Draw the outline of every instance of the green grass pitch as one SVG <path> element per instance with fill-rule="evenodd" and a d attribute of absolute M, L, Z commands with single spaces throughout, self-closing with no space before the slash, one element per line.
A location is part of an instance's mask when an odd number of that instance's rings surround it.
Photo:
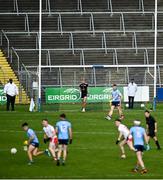
<path fill-rule="evenodd" d="M 31 166 L 27 166 L 28 159 L 25 151 L 23 151 L 23 142 L 26 138 L 25 132 L 22 131 L 21 124 L 26 121 L 36 131 L 40 141 L 40 149 L 45 149 L 46 145 L 42 142 L 43 136 L 41 122 L 41 118 L 48 118 L 51 124 L 55 124 L 59 115 L 63 110 L 59 112 L 45 112 L 37 113 L 39 112 L 30 113 L 27 106 L 17 106 L 15 112 L 8 112 L 4 111 L 4 107 L 0 107 L 0 178 L 75 178 L 119 178 L 131 179 L 136 178 L 138 179 L 143 178 L 150 179 L 163 178 L 163 150 L 159 151 L 157 150 L 153 141 L 150 142 L 151 150 L 144 153 L 144 160 L 149 173 L 143 175 L 131 173 L 131 169 L 135 166 L 136 158 L 134 152 L 129 151 L 126 146 L 127 155 L 127 159 L 124 160 L 120 159 L 120 151 L 118 147 L 115 143 L 118 133 L 113 121 L 108 121 L 104 119 L 106 112 L 104 111 L 90 111 L 82 114 L 80 111 L 66 111 L 68 119 L 72 122 L 73 128 L 73 144 L 69 146 L 69 152 L 66 166 L 57 167 L 51 158 L 44 155 L 34 159 L 36 163 Z M 141 119 L 143 126 L 145 126 L 145 122 L 143 110 L 138 109 L 133 111 L 125 110 L 124 111 L 126 118 L 124 122 L 130 128 L 134 119 Z M 156 118 L 158 122 L 158 136 L 160 143 L 163 147 L 163 109 L 161 105 L 156 112 L 151 112 Z M 14 155 L 9 154 L 12 147 L 18 148 L 18 152 Z M 117 112 L 115 112 L 113 119 L 117 117 Z"/>

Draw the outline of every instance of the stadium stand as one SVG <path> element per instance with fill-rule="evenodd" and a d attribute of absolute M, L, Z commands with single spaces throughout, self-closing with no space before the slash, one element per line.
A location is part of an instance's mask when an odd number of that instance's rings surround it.
<path fill-rule="evenodd" d="M 154 0 L 96 0 L 92 1 L 84 0 L 73 0 L 66 2 L 62 0 L 43 0 L 43 8 L 42 61 L 42 65 L 59 65 L 57 66 L 68 65 L 143 65 L 154 64 Z M 39 1 L 25 0 L 2 0 L 0 8 L 1 45 L 3 50 L 8 57 L 8 61 L 20 79 L 19 72 L 25 76 L 30 73 L 30 81 L 37 79 L 38 53 Z M 80 81 L 82 76 L 86 76 L 90 85 L 94 86 L 116 83 L 122 85 L 126 85 L 130 78 L 134 78 L 139 85 L 153 85 L 153 68 L 138 68 L 126 67 L 124 68 L 91 68 L 93 69 L 57 68 L 43 69 L 42 74 L 42 83 L 43 87 L 54 85 L 58 86 L 77 85 Z M 163 53 L 163 29 L 162 31 L 163 23 L 163 2 L 159 1 L 158 10 L 159 8 L 158 19 L 158 59 L 157 57 L 158 67 L 157 71 L 158 77 L 158 85 L 161 85 L 163 77 L 163 69 L 162 65 Z M 28 94 L 30 90 L 29 85 L 23 78 L 22 82 Z M 18 59 L 20 64 L 18 70 Z M 152 87 L 150 91 L 152 97 Z"/>
<path fill-rule="evenodd" d="M 21 89 L 19 96 L 18 94 L 18 98 L 16 98 L 16 102 L 17 104 L 21 102 L 21 104 L 25 104 L 29 102 L 29 100 L 26 93 L 23 88 L 18 79 L 15 73 L 12 69 L 7 61 L 7 60 L 2 51 L 0 50 L 0 77 L 1 84 L 4 86 L 9 78 L 12 78 L 14 82 L 17 86 L 17 88 L 18 86 L 20 91 Z"/>

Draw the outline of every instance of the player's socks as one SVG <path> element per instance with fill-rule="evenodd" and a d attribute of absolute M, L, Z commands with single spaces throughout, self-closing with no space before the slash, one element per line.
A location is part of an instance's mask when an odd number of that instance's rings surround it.
<path fill-rule="evenodd" d="M 46 155 L 50 157 L 51 155 L 48 149 L 47 148 L 44 152 Z"/>
<path fill-rule="evenodd" d="M 158 141 L 155 141 L 155 143 L 157 147 L 158 150 L 162 149 L 161 148 Z"/>
<path fill-rule="evenodd" d="M 32 161 L 30 161 L 29 160 L 28 165 L 32 165 L 34 163 L 33 159 Z"/>
<path fill-rule="evenodd" d="M 139 167 L 140 166 L 136 165 L 135 168 L 131 169 L 133 170 L 131 171 L 136 173 L 139 172 Z"/>
<path fill-rule="evenodd" d="M 85 112 L 85 108 L 84 109 L 83 107 L 82 112 Z"/>
<path fill-rule="evenodd" d="M 57 163 L 57 164 L 55 165 L 60 166 L 60 160 L 58 158 Z"/>
<path fill-rule="evenodd" d="M 65 161 L 63 159 L 62 163 L 63 167 L 65 165 Z"/>
<path fill-rule="evenodd" d="M 111 120 L 112 117 L 108 115 L 105 117 L 105 119 L 110 120 Z"/>
<path fill-rule="evenodd" d="M 139 170 L 138 168 L 134 168 L 133 167 L 132 172 L 136 173 L 140 171 Z"/>

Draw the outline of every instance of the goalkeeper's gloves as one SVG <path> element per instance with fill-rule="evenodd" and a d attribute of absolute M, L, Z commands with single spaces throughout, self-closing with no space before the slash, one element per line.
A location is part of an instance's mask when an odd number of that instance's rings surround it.
<path fill-rule="evenodd" d="M 121 140 L 117 140 L 116 143 L 116 145 L 118 145 L 120 141 Z"/>
<path fill-rule="evenodd" d="M 72 139 L 70 139 L 69 142 L 69 144 L 72 144 Z"/>

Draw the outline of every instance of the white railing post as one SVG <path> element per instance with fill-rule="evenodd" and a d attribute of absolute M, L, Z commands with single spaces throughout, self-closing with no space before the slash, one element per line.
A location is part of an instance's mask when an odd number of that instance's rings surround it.
<path fill-rule="evenodd" d="M 16 11 L 18 16 L 19 14 L 18 1 L 16 0 L 14 0 L 13 4 L 14 2 L 14 11 Z"/>
<path fill-rule="evenodd" d="M 83 0 L 78 0 L 77 5 L 77 10 L 80 11 L 81 15 L 83 14 L 82 1 Z"/>
<path fill-rule="evenodd" d="M 5 32 L 3 31 L 5 30 L 1 30 L 2 34 L 2 36 L 3 34 L 7 42 L 7 56 L 8 58 L 10 54 L 9 50 L 10 52 L 9 48 L 10 50 L 10 43 L 8 38 Z M 2 45 L 3 43 L 3 38 L 2 40 Z"/>
<path fill-rule="evenodd" d="M 48 12 L 50 17 L 51 13 L 51 7 L 50 0 L 46 0 L 46 9 Z"/>
<path fill-rule="evenodd" d="M 147 71 L 145 69 L 144 79 L 144 83 L 146 86 L 147 82 Z"/>
<path fill-rule="evenodd" d="M 127 79 L 127 84 L 128 84 L 130 80 L 128 79 L 130 79 L 129 76 L 129 71 L 128 67 L 126 67 L 126 71 Z"/>
<path fill-rule="evenodd" d="M 74 44 L 73 35 L 71 31 L 70 36 L 70 47 L 72 50 L 73 56 L 75 53 L 74 48 Z"/>
<path fill-rule="evenodd" d="M 149 58 L 148 51 L 149 50 L 145 49 L 145 54 L 146 60 L 146 64 L 149 65 Z M 150 71 L 148 66 L 147 70 L 148 68 L 148 73 Z"/>
<path fill-rule="evenodd" d="M 28 14 L 26 12 L 25 17 L 25 31 L 29 32 L 28 33 L 29 36 L 30 34 L 29 21 Z"/>
<path fill-rule="evenodd" d="M 61 68 L 59 66 L 59 74 L 60 86 L 63 87 L 62 76 Z"/>
<path fill-rule="evenodd" d="M 94 32 L 93 33 L 93 35 L 95 35 L 95 31 L 94 22 L 93 14 L 91 12 L 90 14 L 90 31 Z"/>
<path fill-rule="evenodd" d="M 17 70 L 19 76 L 20 74 L 20 58 L 18 54 L 14 48 L 12 46 L 11 50 L 12 49 L 17 58 Z M 12 63 L 13 63 L 13 62 L 12 61 Z"/>
<path fill-rule="evenodd" d="M 81 49 L 80 56 L 80 65 L 84 65 L 85 66 L 85 58 L 83 49 Z M 85 67 L 84 67 L 83 67 L 85 73 L 86 68 L 85 70 Z"/>
<path fill-rule="evenodd" d="M 81 54 L 82 52 L 82 64 L 85 65 L 85 60 L 84 51 L 82 49 Z"/>
<path fill-rule="evenodd" d="M 63 35 L 63 31 L 62 22 L 61 14 L 59 12 L 58 17 L 58 31 L 60 31 L 61 35 Z"/>
<path fill-rule="evenodd" d="M 134 47 L 137 55 L 138 52 L 137 41 L 136 32 L 134 32 L 133 37 L 133 49 Z"/>
<path fill-rule="evenodd" d="M 143 15 L 144 14 L 144 10 L 145 12 L 144 7 L 144 0 L 139 0 L 139 10 L 142 11 Z"/>
<path fill-rule="evenodd" d="M 120 30 L 121 30 L 124 32 L 124 36 L 126 34 L 125 27 L 124 17 L 123 13 L 121 13 L 120 20 Z"/>
<path fill-rule="evenodd" d="M 107 48 L 106 37 L 105 32 L 103 32 L 102 39 L 102 48 L 106 49 L 105 50 L 105 54 L 107 54 Z"/>
<path fill-rule="evenodd" d="M 37 31 L 36 36 L 36 49 L 40 48 L 39 47 L 39 33 Z"/>
<path fill-rule="evenodd" d="M 95 88 L 97 84 L 96 79 L 96 70 L 94 66 L 93 68 L 93 74 L 94 84 Z"/>
<path fill-rule="evenodd" d="M 111 15 L 113 15 L 113 9 L 112 4 L 112 0 L 107 0 L 107 6 L 108 12 L 110 9 Z"/>
<path fill-rule="evenodd" d="M 117 52 L 116 48 L 114 48 L 113 59 L 113 64 L 116 64 L 117 66 L 117 73 L 119 70 L 118 63 L 118 59 Z"/>
<path fill-rule="evenodd" d="M 48 55 L 48 64 L 51 66 L 51 59 L 50 50 L 47 51 Z M 50 73 L 51 71 L 51 67 L 50 68 Z"/>
<path fill-rule="evenodd" d="M 145 47 L 145 52 L 144 56 L 145 54 L 144 59 L 144 66 L 145 64 L 149 65 L 150 63 L 149 62 L 149 58 L 148 51 Z M 153 79 L 154 77 L 150 71 L 149 67 L 147 67 L 147 72 Z"/>
<path fill-rule="evenodd" d="M 47 67 L 49 65 L 48 61 L 49 63 L 48 58 L 48 51 L 47 49 L 46 56 L 46 63 Z"/>

